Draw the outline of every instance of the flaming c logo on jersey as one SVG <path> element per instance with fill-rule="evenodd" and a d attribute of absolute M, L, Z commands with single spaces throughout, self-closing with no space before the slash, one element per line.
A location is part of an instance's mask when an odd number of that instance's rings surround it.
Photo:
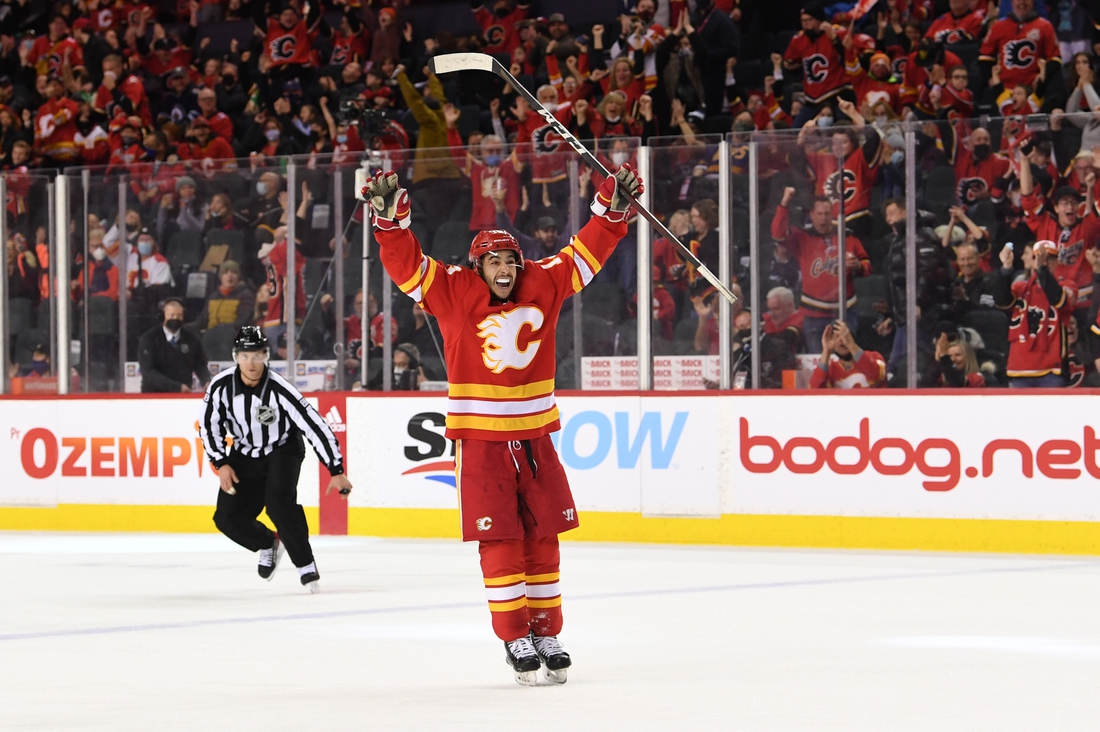
<path fill-rule="evenodd" d="M 828 75 L 829 65 L 828 59 L 823 54 L 813 54 L 803 59 L 803 68 L 805 80 L 813 83 L 821 83 L 825 81 Z"/>
<path fill-rule="evenodd" d="M 478 324 L 478 337 L 483 339 L 483 362 L 492 373 L 499 374 L 509 368 L 520 370 L 527 368 L 534 360 L 542 340 L 530 340 L 524 349 L 520 347 L 519 337 L 522 326 L 529 325 L 532 334 L 540 329 L 544 321 L 544 315 L 538 308 L 531 306 L 524 306 L 490 315 Z"/>
<path fill-rule="evenodd" d="M 1017 39 L 1006 42 L 1003 51 L 1003 60 L 1005 68 L 1012 69 L 1028 69 L 1035 63 L 1037 56 L 1037 50 L 1036 43 L 1028 37 L 1024 39 Z"/>

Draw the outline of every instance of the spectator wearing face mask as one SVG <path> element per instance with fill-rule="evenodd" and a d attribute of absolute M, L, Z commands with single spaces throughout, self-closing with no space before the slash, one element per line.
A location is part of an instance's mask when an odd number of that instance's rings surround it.
<path fill-rule="evenodd" d="M 136 247 L 131 251 L 127 265 L 128 282 L 127 287 L 132 292 L 138 289 L 159 286 L 174 286 L 170 262 L 159 253 L 159 248 L 152 232 L 144 227 L 139 233 Z"/>
<path fill-rule="evenodd" d="M 1000 197 L 1007 188 L 1007 180 L 1012 168 L 1010 160 L 1003 154 L 993 152 L 990 133 L 985 128 L 977 127 L 971 132 L 965 144 L 958 142 L 959 123 L 955 121 L 940 127 L 940 136 L 948 162 L 954 165 L 958 200 L 962 205 L 970 207 L 994 197 Z"/>
<path fill-rule="evenodd" d="M 103 296 L 117 302 L 119 295 L 119 270 L 108 257 L 106 248 L 103 243 L 104 233 L 100 227 L 89 231 L 89 254 L 90 258 L 88 276 L 90 297 Z M 74 299 L 80 300 L 83 287 L 83 274 L 82 269 L 78 269 L 72 287 Z"/>
<path fill-rule="evenodd" d="M 510 54 L 520 43 L 518 32 L 518 24 L 527 18 L 530 8 L 529 2 L 521 0 L 513 7 L 509 0 L 497 0 L 493 2 L 491 11 L 485 7 L 482 0 L 471 0 L 471 9 L 482 30 L 482 36 L 486 44 L 484 51 L 491 54 Z"/>
<path fill-rule="evenodd" d="M 962 60 L 954 53 L 945 49 L 943 45 L 926 38 L 917 42 L 917 47 L 907 55 L 905 69 L 900 90 L 900 101 L 904 118 L 906 110 L 913 110 L 921 119 L 930 119 L 935 117 L 936 111 L 927 95 L 922 96 L 922 91 L 929 83 L 943 85 L 945 70 L 962 64 Z"/>
<path fill-rule="evenodd" d="M 121 172 L 133 175 L 138 172 L 138 164 L 144 161 L 147 156 L 147 151 L 141 143 L 140 131 L 134 121 L 126 120 L 122 123 L 119 133 L 119 145 L 112 150 L 109 160 L 106 175 L 110 176 Z"/>
<path fill-rule="evenodd" d="M 817 389 L 827 388 L 834 389 L 877 388 L 886 386 L 886 363 L 881 354 L 873 351 L 861 349 L 856 342 L 847 324 L 841 321 L 835 321 L 827 326 L 822 333 L 821 340 L 822 350 L 820 360 L 811 377 L 810 388 Z"/>
<path fill-rule="evenodd" d="M 523 168 L 516 155 L 505 156 L 505 149 L 500 137 L 494 134 L 483 136 L 475 154 L 473 146 L 468 150 L 464 148 L 457 126 L 462 111 L 449 104 L 444 107 L 450 151 L 455 162 L 470 180 L 473 203 L 469 227 L 472 232 L 495 228 L 497 216 L 497 196 L 509 220 L 514 220 L 521 198 L 521 183 L 520 174 Z"/>
<path fill-rule="evenodd" d="M 176 232 L 199 232 L 203 231 L 205 221 L 203 207 L 198 199 L 195 180 L 189 176 L 181 176 L 175 183 L 176 195 L 166 194 L 162 196 L 157 218 L 157 240 L 169 240 Z"/>
<path fill-rule="evenodd" d="M 856 106 L 861 109 L 879 101 L 885 101 L 896 114 L 900 110 L 899 81 L 894 75 L 893 67 L 890 57 L 882 51 L 871 53 L 865 70 L 855 47 L 856 36 L 867 37 L 850 30 L 845 36 L 843 43 L 845 50 L 845 63 L 846 73 L 852 85 L 856 100 Z M 869 39 L 873 45 L 873 39 Z"/>
<path fill-rule="evenodd" d="M 50 376 L 50 365 L 49 348 L 46 344 L 38 343 L 33 348 L 31 362 L 21 367 L 18 372 L 18 376 L 26 378 L 45 378 Z"/>
<path fill-rule="evenodd" d="M 218 110 L 218 96 L 215 89 L 208 87 L 204 87 L 198 91 L 197 99 L 199 108 L 199 116 L 205 119 L 214 135 L 228 143 L 232 143 L 234 130 L 233 122 L 227 114 Z"/>
<path fill-rule="evenodd" d="M 161 322 L 142 334 L 138 347 L 143 393 L 191 393 L 194 376 L 204 387 L 211 379 L 201 339 L 183 327 L 184 306 L 180 300 L 171 297 L 160 305 Z"/>
<path fill-rule="evenodd" d="M 95 111 L 109 117 L 113 117 L 119 108 L 125 115 L 135 115 L 140 118 L 143 125 L 151 126 L 153 121 L 144 85 L 138 76 L 129 72 L 124 63 L 122 56 L 112 53 L 102 59 L 102 81 L 93 100 L 93 107 Z"/>

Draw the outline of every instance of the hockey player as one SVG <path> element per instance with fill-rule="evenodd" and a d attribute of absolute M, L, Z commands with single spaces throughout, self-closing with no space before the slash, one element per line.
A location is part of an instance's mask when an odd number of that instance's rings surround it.
<path fill-rule="evenodd" d="M 615 183 L 636 195 L 644 189 L 634 169 L 624 165 L 601 185 L 591 206 L 595 215 L 559 254 L 535 261 L 525 261 L 515 237 L 501 230 L 482 231 L 474 237 L 469 253 L 469 269 L 444 264 L 425 256 L 410 226 L 410 199 L 393 172 L 378 174 L 363 190 L 371 208 L 382 264 L 401 290 L 437 318 L 446 348 L 445 358 L 450 384 L 446 436 L 455 441 L 456 474 L 463 541 L 478 541 L 493 629 L 506 646 L 506 659 L 521 685 L 535 685 L 541 660 L 551 683 L 564 683 L 571 660 L 556 637 L 562 628 L 558 534 L 579 526 L 573 498 L 550 436 L 560 425 L 554 395 L 556 322 L 564 300 L 580 291 L 599 272 L 625 233 L 630 204 Z"/>
<path fill-rule="evenodd" d="M 269 341 L 257 326 L 243 326 L 237 333 L 232 354 L 237 367 L 220 373 L 209 383 L 204 400 L 205 408 L 200 430 L 206 454 L 218 472 L 220 487 L 214 521 L 218 529 L 232 540 L 259 555 L 258 574 L 270 581 L 285 547 L 299 571 L 300 583 L 313 593 L 319 592 L 319 575 L 308 538 L 306 518 L 296 496 L 300 467 L 304 456 L 303 433 L 332 477 L 325 493 L 336 489 L 345 499 L 353 487 L 344 474 L 343 460 L 338 441 L 327 423 L 292 384 L 268 368 Z M 277 535 L 256 519 L 264 508 L 278 531 Z M 232 446 L 227 448 L 226 437 L 232 437 Z"/>

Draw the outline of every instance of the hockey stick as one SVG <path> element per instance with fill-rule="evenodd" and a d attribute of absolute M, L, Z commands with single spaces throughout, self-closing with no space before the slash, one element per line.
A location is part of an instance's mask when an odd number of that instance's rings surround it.
<path fill-rule="evenodd" d="M 480 53 L 457 53 L 436 56 L 429 60 L 429 69 L 437 75 L 461 71 L 487 71 L 495 74 L 504 80 L 524 98 L 528 105 L 544 119 L 550 127 L 572 147 L 590 167 L 608 177 L 613 176 L 598 159 L 555 117 L 492 56 Z M 668 241 L 673 242 L 690 265 L 732 304 L 738 299 L 701 261 L 689 248 L 685 247 L 673 233 L 650 211 L 624 189 L 620 188 L 641 216 L 665 236 Z"/>

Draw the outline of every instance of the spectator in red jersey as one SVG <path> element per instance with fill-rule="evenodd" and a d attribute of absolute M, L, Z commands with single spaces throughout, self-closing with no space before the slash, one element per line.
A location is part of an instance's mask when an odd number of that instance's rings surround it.
<path fill-rule="evenodd" d="M 607 94 L 598 106 L 589 123 L 593 138 L 597 139 L 607 136 L 636 137 L 642 135 L 642 127 L 628 111 L 626 96 L 622 91 L 612 91 Z"/>
<path fill-rule="evenodd" d="M 935 111 L 929 104 L 928 99 L 922 102 L 921 91 L 930 79 L 935 83 L 941 83 L 946 74 L 945 70 L 962 64 L 962 60 L 955 54 L 944 49 L 942 45 L 927 38 L 920 41 L 916 49 L 908 54 L 900 92 L 900 102 L 903 108 L 903 117 L 907 116 L 906 110 L 912 111 L 920 118 L 929 119 L 934 117 Z"/>
<path fill-rule="evenodd" d="M 974 94 L 968 87 L 969 75 L 965 65 L 953 65 L 946 70 L 945 76 L 941 77 L 938 71 L 930 75 L 920 93 L 919 107 L 931 109 L 936 118 L 955 116 L 968 119 L 972 116 L 974 108 Z"/>
<path fill-rule="evenodd" d="M 994 22 L 980 48 L 979 65 L 986 79 L 992 78 L 994 65 L 1000 67 L 1000 81 L 1004 86 L 1006 94 L 1022 84 L 1035 88 L 1040 72 L 1040 61 L 1047 63 L 1046 76 L 1052 78 L 1061 76 L 1061 51 L 1054 28 L 1049 21 L 1035 14 L 1033 0 L 1011 0 L 1012 14 Z"/>
<path fill-rule="evenodd" d="M 79 104 L 64 95 L 64 83 L 58 76 L 50 76 L 47 82 L 46 89 L 48 99 L 38 110 L 35 125 L 36 151 L 43 156 L 52 164 L 59 167 L 79 163 L 81 150 L 75 139 L 78 132 L 76 121 L 80 111 Z"/>
<path fill-rule="evenodd" d="M 820 2 L 814 1 L 803 7 L 800 18 L 801 30 L 789 43 L 783 57 L 783 66 L 786 71 L 792 72 L 801 71 L 805 101 L 795 120 L 794 127 L 800 127 L 806 122 L 817 117 L 827 103 L 833 103 L 838 94 L 851 88 L 845 73 L 842 48 L 835 27 L 827 21 L 824 5 Z"/>
<path fill-rule="evenodd" d="M 213 87 L 205 87 L 199 90 L 197 97 L 200 116 L 205 119 L 214 135 L 231 144 L 233 140 L 234 126 L 229 116 L 217 109 L 217 93 Z"/>
<path fill-rule="evenodd" d="M 471 9 L 482 30 L 482 37 L 485 43 L 484 52 L 491 54 L 510 54 L 520 43 L 518 24 L 527 17 L 530 7 L 529 1 L 520 0 L 513 8 L 509 0 L 497 0 L 492 3 L 492 12 L 485 7 L 482 0 L 471 0 Z"/>
<path fill-rule="evenodd" d="M 787 287 L 775 287 L 768 292 L 766 298 L 767 311 L 763 316 L 764 332 L 766 336 L 774 336 L 787 341 L 791 348 L 793 353 L 802 353 L 806 351 L 806 345 L 803 329 L 803 315 L 795 302 L 794 293 Z"/>
<path fill-rule="evenodd" d="M 62 65 L 66 63 L 73 69 L 84 66 L 82 48 L 69 33 L 68 19 L 61 13 L 54 13 L 49 22 L 47 35 L 41 36 L 34 40 L 27 56 L 28 63 L 33 66 L 38 75 L 62 75 Z"/>
<path fill-rule="evenodd" d="M 506 157 L 503 143 L 497 135 L 484 135 L 474 155 L 473 145 L 469 151 L 465 151 L 457 126 L 462 111 L 449 104 L 443 108 L 451 154 L 461 171 L 470 179 L 473 204 L 469 227 L 472 232 L 495 227 L 497 218 L 493 195 L 498 190 L 502 196 L 502 204 L 509 218 L 513 221 L 520 204 L 520 174 L 523 167 L 514 154 Z"/>
<path fill-rule="evenodd" d="M 181 144 L 177 149 L 180 160 L 194 162 L 203 170 L 219 168 L 227 170 L 236 168 L 235 157 L 232 147 L 223 139 L 214 135 L 209 123 L 205 117 L 199 116 L 192 120 L 187 136 L 194 141 Z"/>
<path fill-rule="evenodd" d="M 817 119 L 808 121 L 800 132 L 797 141 L 804 153 L 815 182 L 815 195 L 827 197 L 834 202 L 833 217 L 840 217 L 840 192 L 843 179 L 845 223 L 859 236 L 867 237 L 870 233 L 870 206 L 871 192 L 880 159 L 881 136 L 874 127 L 866 126 L 864 118 L 850 101 L 840 100 L 839 109 L 853 120 L 853 127 L 833 127 L 830 116 L 819 115 Z M 828 135 L 829 146 L 824 148 L 810 144 L 811 135 L 817 129 L 822 130 L 819 139 Z M 838 171 L 838 159 L 843 159 L 843 178 Z"/>
<path fill-rule="evenodd" d="M 1076 307 L 1080 309 L 1082 318 L 1091 304 L 1092 293 L 1092 274 L 1084 251 L 1100 246 L 1100 219 L 1093 210 L 1093 193 L 1096 177 L 1091 171 L 1087 180 L 1085 216 L 1079 217 L 1080 197 L 1076 189 L 1066 186 L 1059 188 L 1053 198 L 1053 211 L 1044 211 L 1044 201 L 1034 185 L 1031 167 L 1021 149 L 1018 153 L 1020 164 L 1020 187 L 1026 223 L 1038 240 L 1049 240 L 1055 243 L 1057 256 L 1052 265 L 1054 278 L 1072 281 L 1076 291 Z"/>
<path fill-rule="evenodd" d="M 965 142 L 960 142 L 957 137 L 960 127 L 960 121 L 953 121 L 941 126 L 941 138 L 947 160 L 954 166 L 956 182 L 956 195 L 962 205 L 970 207 L 992 198 L 1000 199 L 1008 185 L 1006 178 L 1013 172 L 1011 162 L 1005 155 L 993 152 L 990 133 L 984 127 L 976 127 Z"/>
<path fill-rule="evenodd" d="M 929 27 L 925 35 L 937 43 L 944 44 L 973 43 L 981 40 L 983 36 L 982 27 L 985 20 L 985 8 L 973 9 L 971 0 L 949 0 L 949 11 L 938 17 Z"/>
<path fill-rule="evenodd" d="M 127 116 L 134 115 L 139 117 L 144 125 L 148 126 L 153 123 L 148 99 L 146 95 L 144 84 L 138 76 L 129 72 L 125 67 L 122 57 L 117 54 L 109 54 L 102 60 L 102 80 L 94 99 L 94 110 L 111 118 L 115 116 L 117 109 Z"/>
<path fill-rule="evenodd" d="M 797 191 L 792 187 L 787 187 L 771 224 L 772 237 L 784 254 L 788 252 L 799 260 L 802 276 L 802 308 L 807 344 L 820 341 L 826 326 L 834 320 L 839 310 L 839 275 L 841 266 L 831 203 L 826 197 L 815 197 L 810 214 L 812 227 L 807 230 L 790 228 L 788 207 Z M 858 238 L 847 235 L 845 243 L 844 279 L 848 321 L 854 329 L 859 321 L 853 307 L 856 303 L 854 276 L 869 276 L 871 269 L 869 258 Z"/>
<path fill-rule="evenodd" d="M 841 321 L 836 321 L 826 326 L 821 335 L 822 352 L 820 360 L 811 377 L 810 388 L 816 389 L 827 388 L 835 389 L 880 388 L 885 386 L 887 372 L 885 361 L 881 355 L 874 351 L 861 349 L 856 342 L 848 325 Z"/>
<path fill-rule="evenodd" d="M 942 332 L 936 342 L 934 357 L 939 372 L 938 377 L 934 375 L 933 382 L 941 387 L 958 388 L 979 388 L 996 385 L 996 378 L 990 375 L 983 374 L 979 367 L 973 346 L 956 332 L 952 333 Z"/>
<path fill-rule="evenodd" d="M 332 52 L 329 58 L 329 64 L 333 66 L 342 66 L 352 62 L 363 63 L 369 59 L 370 39 L 370 34 L 367 28 L 363 25 L 354 8 L 348 2 L 345 6 L 337 28 L 331 31 Z"/>
<path fill-rule="evenodd" d="M 1062 387 L 1066 385 L 1063 363 L 1067 352 L 1066 324 L 1073 316 L 1076 288 L 1071 280 L 1055 277 L 1048 265 L 1052 258 L 1057 256 L 1058 246 L 1050 241 L 1042 241 L 1024 247 L 1022 258 L 1025 273 L 1013 282 L 1013 252 L 1006 247 L 1000 254 L 1001 268 L 996 275 L 995 305 L 1009 314 L 1010 320 L 1007 372 L 1010 388 L 1040 387 Z"/>

